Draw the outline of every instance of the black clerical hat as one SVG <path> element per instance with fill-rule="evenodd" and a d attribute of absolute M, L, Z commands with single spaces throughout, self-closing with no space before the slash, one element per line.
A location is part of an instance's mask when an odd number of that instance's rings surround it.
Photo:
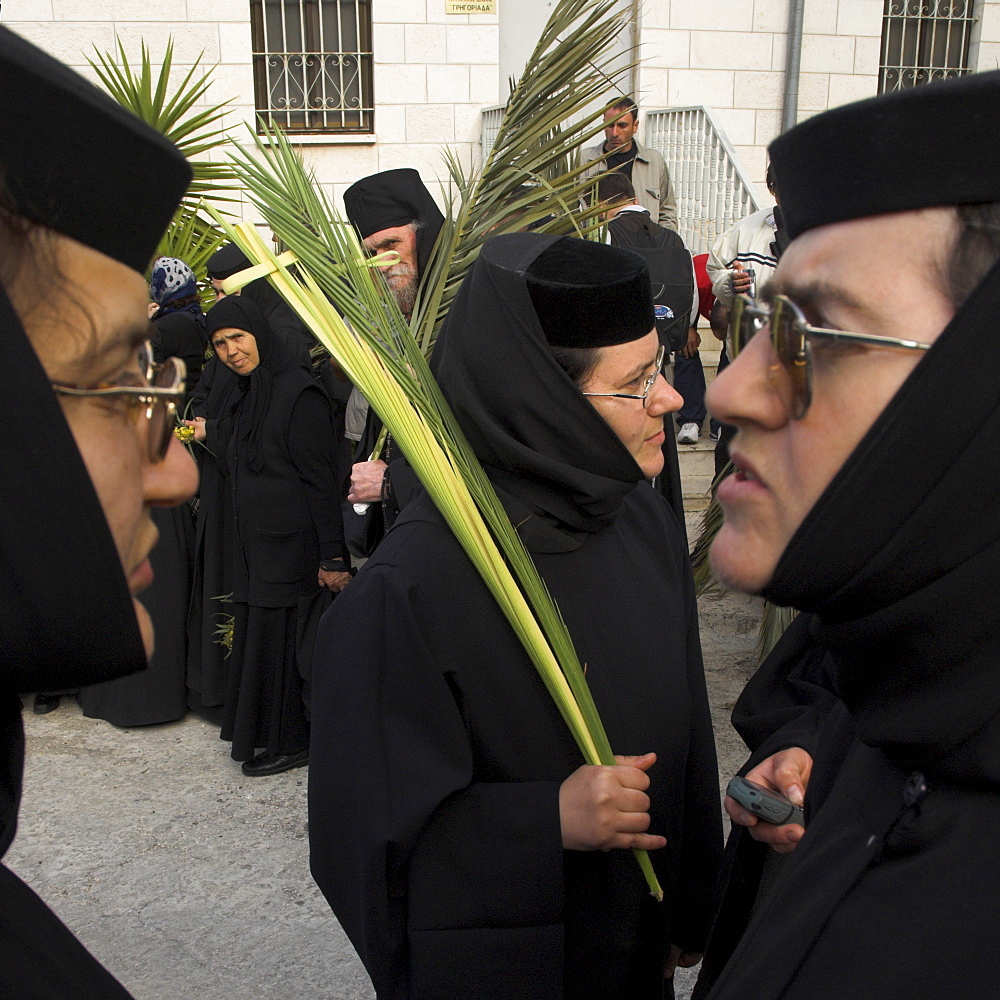
<path fill-rule="evenodd" d="M 805 121 L 773 141 L 769 149 L 776 190 L 789 236 L 794 238 L 806 230 L 831 223 L 899 211 L 1000 200 L 1000 146 L 994 125 L 1000 105 L 1000 70 L 909 88 L 833 109 Z"/>
<path fill-rule="evenodd" d="M 16 213 L 66 235 L 138 271 L 144 272 L 191 179 L 191 168 L 175 146 L 81 76 L 8 29 L 0 25 L 0 178 Z"/>
<path fill-rule="evenodd" d="M 344 204 L 348 218 L 364 240 L 375 232 L 407 225 L 418 219 L 440 220 L 441 214 L 417 171 L 411 168 L 402 168 L 379 172 L 361 179 L 350 186 L 344 193 Z"/>
<path fill-rule="evenodd" d="M 251 263 L 243 251 L 235 243 L 229 243 L 212 254 L 207 262 L 207 274 L 210 279 L 224 280 L 234 274 L 251 267 Z"/>
<path fill-rule="evenodd" d="M 598 348 L 637 340 L 651 332 L 656 324 L 648 270 L 644 259 L 630 250 L 566 236 L 542 251 L 526 269 L 525 280 L 536 313 L 548 342 L 555 347 Z"/>

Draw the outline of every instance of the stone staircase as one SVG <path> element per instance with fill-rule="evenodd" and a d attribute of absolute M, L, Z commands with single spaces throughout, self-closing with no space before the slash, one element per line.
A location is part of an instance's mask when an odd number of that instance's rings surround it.
<path fill-rule="evenodd" d="M 709 420 L 706 416 L 698 443 L 693 445 L 678 445 L 677 449 L 683 489 L 686 520 L 689 540 L 693 541 L 696 536 L 700 520 L 710 501 L 709 491 L 714 477 L 714 454 L 716 442 L 709 439 Z M 702 338 L 701 358 L 707 386 L 715 378 L 719 357 L 718 343 L 703 320 L 699 328 Z M 674 434 L 678 430 L 674 425 Z"/>

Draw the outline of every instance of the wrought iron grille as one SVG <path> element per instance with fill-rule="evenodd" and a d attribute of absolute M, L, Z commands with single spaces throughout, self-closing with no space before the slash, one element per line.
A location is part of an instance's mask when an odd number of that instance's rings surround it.
<path fill-rule="evenodd" d="M 885 0 L 880 68 L 879 92 L 886 92 L 967 74 L 971 34 L 976 19 L 973 15 L 974 0 Z"/>
<path fill-rule="evenodd" d="M 371 0 L 251 0 L 251 17 L 255 95 L 257 112 L 269 125 L 277 124 L 287 131 L 320 133 L 373 132 L 373 112 Z"/>

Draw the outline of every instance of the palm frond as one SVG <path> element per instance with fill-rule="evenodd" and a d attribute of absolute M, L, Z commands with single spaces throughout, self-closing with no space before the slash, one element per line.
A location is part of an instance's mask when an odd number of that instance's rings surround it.
<path fill-rule="evenodd" d="M 211 69 L 199 72 L 201 55 L 176 84 L 171 84 L 170 77 L 173 64 L 173 38 L 167 42 L 163 61 L 155 77 L 149 50 L 143 42 L 139 68 L 130 65 L 122 41 L 117 39 L 117 57 L 95 50 L 95 58 L 87 60 L 111 96 L 174 143 L 187 158 L 193 172 L 193 180 L 156 254 L 182 258 L 198 275 L 203 275 L 206 260 L 223 243 L 223 236 L 215 227 L 205 208 L 209 202 L 220 210 L 227 204 L 237 202 L 241 187 L 238 176 L 230 163 L 211 158 L 205 154 L 217 155 L 232 142 L 221 124 L 230 101 L 197 108 L 210 87 Z"/>
<path fill-rule="evenodd" d="M 395 301 L 371 269 L 389 261 L 368 260 L 353 228 L 341 220 L 321 189 L 315 187 L 292 146 L 281 132 L 266 132 L 257 142 L 258 156 L 236 157 L 251 199 L 290 252 L 277 259 L 250 223 L 226 229 L 249 257 L 260 264 L 225 285 L 227 291 L 264 273 L 369 401 L 399 445 L 518 636 L 588 762 L 613 764 L 613 754 L 565 623 L 430 372 L 427 361 Z M 648 856 L 636 853 L 652 892 L 660 893 Z"/>
<path fill-rule="evenodd" d="M 782 607 L 765 601 L 762 611 L 761 621 L 758 633 L 757 648 L 758 664 L 762 663 L 774 647 L 784 632 L 798 615 L 798 611 L 793 608 Z"/>

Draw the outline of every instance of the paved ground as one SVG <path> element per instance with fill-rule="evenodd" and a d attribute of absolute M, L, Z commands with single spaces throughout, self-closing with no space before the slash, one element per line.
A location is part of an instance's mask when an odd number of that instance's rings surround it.
<path fill-rule="evenodd" d="M 25 715 L 29 750 L 20 831 L 6 861 L 41 894 L 88 946 L 140 1000 L 368 1000 L 374 996 L 366 974 L 308 874 L 304 769 L 265 779 L 245 779 L 212 726 L 192 717 L 171 725 L 124 731 L 82 716 L 73 699 L 65 699 L 58 711 L 46 716 Z M 743 758 L 742 746 L 726 729 L 729 709 L 751 667 L 756 606 L 749 598 L 731 597 L 702 601 L 703 643 L 720 747 L 720 771 L 726 780 Z M 693 976 L 679 973 L 677 997 L 688 998 Z"/>

